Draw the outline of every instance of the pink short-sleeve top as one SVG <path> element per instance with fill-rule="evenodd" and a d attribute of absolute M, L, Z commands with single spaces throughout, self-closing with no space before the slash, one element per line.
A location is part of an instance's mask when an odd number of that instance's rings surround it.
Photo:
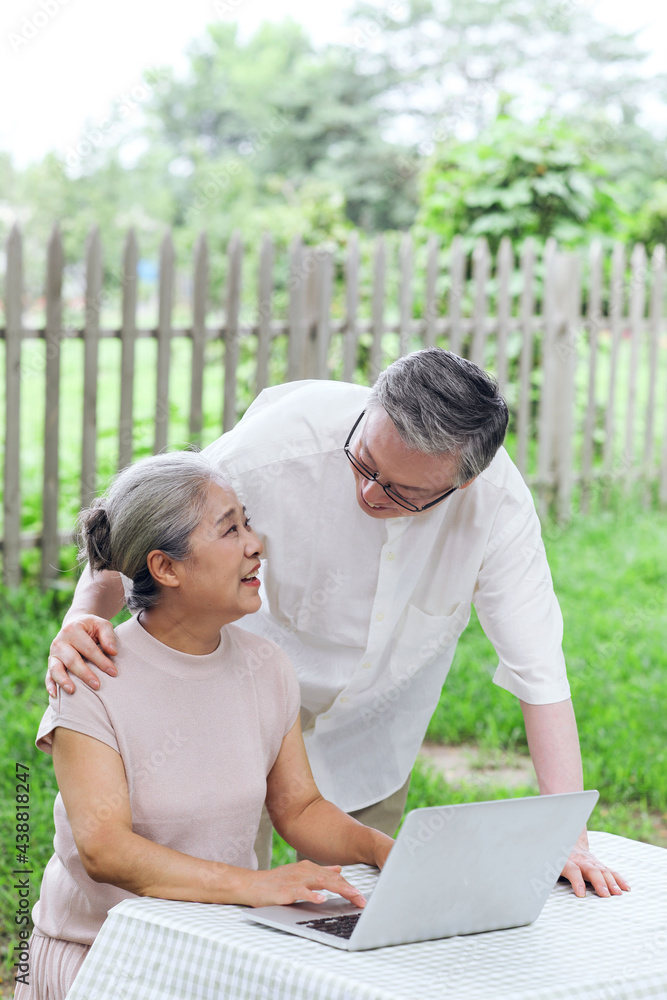
<path fill-rule="evenodd" d="M 36 742 L 40 749 L 51 752 L 53 730 L 58 726 L 79 732 L 105 743 L 121 755 L 128 783 L 134 832 L 153 841 L 196 857 L 253 869 L 257 867 L 254 845 L 266 792 L 266 778 L 277 758 L 283 738 L 297 720 L 300 705 L 298 682 L 288 658 L 274 643 L 229 624 L 222 629 L 219 647 L 209 655 L 189 655 L 157 642 L 134 617 L 116 629 L 118 677 L 112 678 L 92 667 L 101 681 L 97 692 L 80 682 L 71 696 L 59 690 L 42 719 Z M 110 908 L 133 893 L 88 878 L 78 854 L 60 793 L 54 805 L 55 830 L 54 853 L 48 863 L 33 916 L 36 928 L 48 936 L 89 944 L 94 940 Z"/>

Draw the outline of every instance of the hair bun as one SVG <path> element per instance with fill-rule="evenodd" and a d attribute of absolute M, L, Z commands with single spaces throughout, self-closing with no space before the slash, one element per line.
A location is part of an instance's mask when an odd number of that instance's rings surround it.
<path fill-rule="evenodd" d="M 82 539 L 82 547 L 85 551 L 92 570 L 112 570 L 111 527 L 104 498 L 99 498 L 88 508 L 83 510 L 80 515 L 79 520 Z"/>

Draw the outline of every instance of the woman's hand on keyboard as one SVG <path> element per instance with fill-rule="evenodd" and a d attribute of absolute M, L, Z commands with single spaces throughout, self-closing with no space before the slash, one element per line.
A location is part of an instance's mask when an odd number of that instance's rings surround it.
<path fill-rule="evenodd" d="M 278 904 L 287 904 L 302 900 L 318 903 L 324 902 L 327 898 L 323 893 L 327 891 L 340 895 L 358 907 L 364 907 L 367 903 L 361 892 L 344 879 L 341 873 L 341 866 L 320 866 L 308 860 L 275 868 L 269 871 L 252 872 L 244 870 L 247 884 L 240 889 L 238 902 L 255 907 Z"/>

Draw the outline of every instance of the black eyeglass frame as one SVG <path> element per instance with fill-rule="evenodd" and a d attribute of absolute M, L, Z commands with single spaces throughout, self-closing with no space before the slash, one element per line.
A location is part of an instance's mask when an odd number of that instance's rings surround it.
<path fill-rule="evenodd" d="M 382 488 L 386 495 L 404 509 L 414 512 L 422 512 L 436 505 L 457 490 L 459 487 L 453 487 L 436 499 L 421 507 L 417 506 L 393 491 L 390 484 L 386 486 L 378 481 L 379 472 L 374 473 L 366 467 L 351 453 L 350 442 L 358 426 L 367 411 L 363 410 L 355 422 L 344 445 L 344 451 L 348 459 L 355 469 L 366 479 L 374 482 Z"/>

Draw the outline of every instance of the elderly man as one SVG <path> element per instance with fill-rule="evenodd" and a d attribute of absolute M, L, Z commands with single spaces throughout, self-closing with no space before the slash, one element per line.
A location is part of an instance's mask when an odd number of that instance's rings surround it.
<path fill-rule="evenodd" d="M 243 626 L 282 646 L 293 661 L 301 686 L 303 728 L 311 766 L 322 794 L 362 821 L 394 834 L 404 808 L 411 770 L 474 602 L 481 624 L 500 658 L 493 681 L 520 698 L 531 755 L 542 794 L 579 790 L 583 784 L 578 738 L 561 646 L 562 624 L 531 494 L 502 446 L 508 410 L 495 382 L 475 365 L 444 350 L 432 348 L 400 358 L 380 375 L 373 389 L 339 382 L 305 381 L 265 389 L 235 428 L 206 449 L 243 501 L 264 544 L 262 611 L 242 621 Z M 85 570 L 61 631 L 52 646 L 46 685 L 54 695 L 56 682 L 71 690 L 70 671 L 91 685 L 94 679 L 79 653 L 112 674 L 113 632 L 108 621 L 123 605 L 123 581 L 112 574 L 91 575 Z M 584 830 L 562 873 L 583 896 L 587 879 L 603 897 L 630 888 L 623 878 L 592 857 Z M 268 864 L 268 829 L 257 855 Z"/>

